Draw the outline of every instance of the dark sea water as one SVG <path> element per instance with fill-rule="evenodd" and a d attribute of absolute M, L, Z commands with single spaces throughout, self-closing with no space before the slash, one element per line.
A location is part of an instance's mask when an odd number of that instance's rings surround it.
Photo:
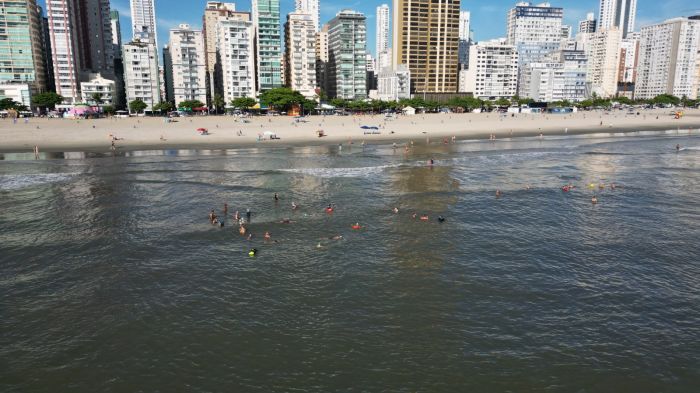
<path fill-rule="evenodd" d="M 462 142 L 452 145 L 418 143 L 408 156 L 390 146 L 297 147 L 218 151 L 167 151 L 72 159 L 18 160 L 32 157 L 6 155 L 0 163 L 0 392 L 250 392 L 295 391 L 442 392 L 698 392 L 700 384 L 700 135 L 691 134 L 675 132 Z M 206 222 L 212 207 L 220 214 L 225 201 L 232 211 L 251 208 L 253 241 L 243 239 L 227 217 L 224 229 Z M 430 215 L 426 222 L 410 218 L 413 212 Z M 331 201 L 338 207 L 330 216 L 322 210 Z M 565 194 L 560 188 L 571 181 L 577 188 Z M 263 243 L 263 232 L 270 231 L 275 242 Z M 253 259 L 246 254 L 252 246 L 260 251 Z M 302 207 L 294 213 L 289 207 L 293 200 Z M 356 221 L 364 227 L 357 232 L 349 227 Z M 284 216 L 295 221 L 290 224 L 278 223 Z M 432 156 L 434 167 L 424 165 Z"/>

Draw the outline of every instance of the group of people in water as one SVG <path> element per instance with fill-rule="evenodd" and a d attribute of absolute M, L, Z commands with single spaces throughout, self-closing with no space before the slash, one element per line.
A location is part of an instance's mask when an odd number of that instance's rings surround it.
<path fill-rule="evenodd" d="M 254 235 L 248 230 L 248 226 L 252 221 L 252 213 L 250 209 L 246 209 L 245 218 L 243 218 L 237 209 L 231 216 L 233 223 L 238 225 L 238 230 L 241 236 L 245 236 L 248 241 L 253 240 Z M 209 214 L 208 218 L 211 224 L 221 228 L 225 226 L 225 218 L 228 217 L 228 204 L 224 202 L 223 214 L 220 218 L 212 208 Z M 411 216 L 412 219 L 417 219 L 421 221 L 429 221 L 429 215 L 414 212 Z M 272 235 L 270 231 L 265 231 L 263 238 L 266 243 L 276 243 L 277 241 L 272 239 Z M 330 203 L 322 210 L 329 215 L 335 211 L 337 205 Z M 349 226 L 353 231 L 358 231 L 364 228 L 358 221 Z M 281 224 L 291 224 L 295 222 L 290 218 L 285 217 L 278 222 Z M 343 235 L 333 235 L 328 237 L 329 240 L 339 240 L 343 239 Z M 300 207 L 294 200 L 291 204 L 291 211 L 297 211 Z M 253 248 L 249 250 L 249 256 L 253 257 L 258 253 L 257 249 Z M 276 205 L 280 200 L 279 193 L 274 193 L 273 198 Z M 436 218 L 439 223 L 445 222 L 445 218 L 441 215 Z M 398 207 L 394 207 L 391 211 L 395 214 L 399 213 Z M 316 247 L 322 248 L 320 241 Z"/>

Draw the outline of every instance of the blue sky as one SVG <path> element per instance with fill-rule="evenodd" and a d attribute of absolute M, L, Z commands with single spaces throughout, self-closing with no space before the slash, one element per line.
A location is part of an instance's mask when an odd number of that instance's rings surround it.
<path fill-rule="evenodd" d="M 476 41 L 500 37 L 505 35 L 505 20 L 507 11 L 517 2 L 512 0 L 492 0 L 488 2 L 470 0 L 462 2 L 461 9 L 471 11 L 472 27 Z M 181 23 L 187 23 L 196 27 L 201 27 L 203 10 L 207 0 L 155 0 L 159 45 L 161 46 L 167 42 L 169 29 Z M 662 2 L 655 0 L 638 0 L 636 30 L 645 25 L 673 17 L 700 13 L 700 5 L 694 0 L 666 0 Z M 384 3 L 391 5 L 392 1 L 372 0 L 321 0 L 321 24 L 331 20 L 340 9 L 349 8 L 365 13 L 367 17 L 368 39 L 368 50 L 373 53 L 375 46 L 375 14 L 377 6 Z M 564 7 L 565 23 L 573 25 L 576 31 L 578 21 L 584 19 L 587 12 L 598 12 L 599 0 L 563 0 L 550 2 L 553 6 Z M 129 0 L 111 0 L 111 6 L 120 12 L 122 31 L 122 39 L 126 42 L 131 39 L 131 27 L 129 8 Z M 294 0 L 281 0 L 282 20 L 294 7 Z M 235 3 L 238 10 L 251 11 L 251 0 L 228 0 Z"/>

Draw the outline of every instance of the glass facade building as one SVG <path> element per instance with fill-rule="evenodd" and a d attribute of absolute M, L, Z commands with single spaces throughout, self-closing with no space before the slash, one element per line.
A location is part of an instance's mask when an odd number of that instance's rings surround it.
<path fill-rule="evenodd" d="M 257 59 L 258 91 L 264 91 L 282 86 L 282 80 L 281 57 L 282 57 L 281 42 L 280 5 L 279 0 L 253 0 L 252 5 L 253 23 L 257 29 L 256 33 Z"/>
<path fill-rule="evenodd" d="M 0 83 L 28 83 L 34 91 L 43 91 L 45 87 L 45 62 L 43 48 L 42 24 L 43 20 L 37 7 L 35 0 L 0 0 Z"/>

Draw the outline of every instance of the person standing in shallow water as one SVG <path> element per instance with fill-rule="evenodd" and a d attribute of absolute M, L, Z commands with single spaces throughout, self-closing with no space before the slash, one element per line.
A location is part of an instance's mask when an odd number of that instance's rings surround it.
<path fill-rule="evenodd" d="M 247 208 L 246 211 L 246 222 L 249 223 L 251 222 L 251 218 L 252 214 L 249 208 Z"/>

